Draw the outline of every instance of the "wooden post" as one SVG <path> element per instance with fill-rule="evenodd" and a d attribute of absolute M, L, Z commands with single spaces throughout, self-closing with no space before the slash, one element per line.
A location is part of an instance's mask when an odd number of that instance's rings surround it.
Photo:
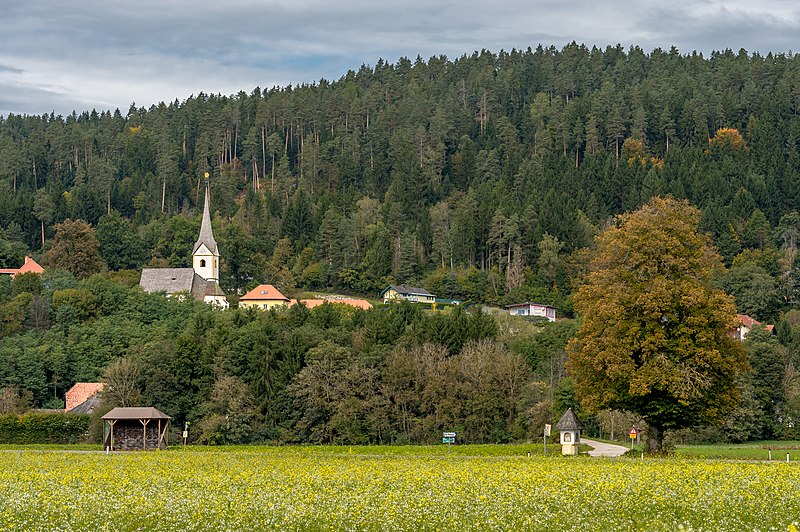
<path fill-rule="evenodd" d="M 143 450 L 147 451 L 146 432 L 146 427 L 150 420 L 148 419 L 143 419 L 145 420 L 140 419 L 140 423 L 142 423 L 143 427 Z"/>

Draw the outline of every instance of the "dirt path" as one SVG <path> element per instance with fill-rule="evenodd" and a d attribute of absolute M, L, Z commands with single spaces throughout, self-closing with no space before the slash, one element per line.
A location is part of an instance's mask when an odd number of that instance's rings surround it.
<path fill-rule="evenodd" d="M 594 448 L 587 453 L 593 457 L 618 457 L 627 452 L 630 448 L 619 445 L 600 442 L 583 438 L 581 438 L 581 442 Z"/>

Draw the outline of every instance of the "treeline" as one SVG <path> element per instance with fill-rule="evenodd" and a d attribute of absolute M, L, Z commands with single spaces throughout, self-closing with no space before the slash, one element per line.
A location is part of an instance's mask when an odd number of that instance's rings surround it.
<path fill-rule="evenodd" d="M 237 93 L 231 96 L 200 94 L 189 99 L 126 111 L 74 113 L 68 116 L 9 116 L 0 120 L 0 222 L 8 242 L 35 251 L 46 249 L 60 222 L 80 219 L 97 228 L 106 217 L 127 228 L 123 254 L 105 253 L 105 265 L 112 270 L 149 265 L 188 265 L 188 249 L 195 235 L 205 172 L 210 172 L 216 233 L 223 253 L 223 287 L 231 291 L 265 280 L 285 289 L 328 287 L 365 293 L 381 289 L 390 281 L 431 286 L 439 295 L 500 303 L 535 298 L 569 312 L 571 253 L 586 246 L 612 214 L 634 209 L 656 193 L 686 198 L 703 210 L 705 229 L 711 232 L 730 265 L 741 250 L 795 246 L 794 237 L 774 232 L 796 224 L 780 220 L 800 208 L 798 143 L 800 136 L 800 61 L 796 56 L 723 52 L 683 55 L 676 50 L 592 49 L 574 43 L 564 47 L 494 53 L 482 51 L 453 60 L 443 57 L 379 63 L 346 73 L 339 81 Z M 781 288 L 782 303 L 793 302 L 794 269 L 770 256 L 767 273 Z M 776 317 L 777 309 L 768 307 L 758 318 Z"/>
<path fill-rule="evenodd" d="M 579 412 L 590 433 L 618 437 L 638 419 L 622 412 L 604 411 L 592 416 L 580 410 L 571 381 L 564 371 L 566 345 L 577 329 L 573 319 L 539 325 L 514 316 L 485 314 L 476 306 L 431 313 L 406 302 L 365 310 L 328 303 L 309 310 L 302 305 L 271 312 L 237 309 L 216 311 L 206 304 L 143 293 L 130 272 L 92 276 L 82 281 L 60 269 L 41 276 L 27 273 L 0 285 L 0 413 L 23 413 L 32 408 L 63 408 L 65 391 L 76 382 L 107 382 L 103 405 L 93 416 L 97 418 L 114 406 L 154 406 L 172 416 L 176 428 L 189 421 L 193 441 L 214 444 L 262 441 L 337 443 L 434 443 L 443 431 L 456 430 L 465 442 L 500 442 L 537 439 L 545 423 L 553 423 L 570 406 Z M 744 343 L 751 369 L 739 382 L 740 404 L 721 427 L 699 428 L 675 438 L 738 441 L 763 438 L 800 438 L 800 311 L 792 310 L 777 324 L 775 335 L 757 327 Z"/>

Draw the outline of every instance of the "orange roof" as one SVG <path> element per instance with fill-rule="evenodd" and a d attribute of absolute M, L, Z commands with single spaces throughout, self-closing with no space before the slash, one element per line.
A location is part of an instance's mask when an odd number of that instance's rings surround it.
<path fill-rule="evenodd" d="M 8 268 L 0 269 L 0 274 L 4 274 L 11 275 L 12 278 L 21 273 L 27 273 L 31 272 L 36 273 L 44 273 L 45 269 L 41 266 L 33 259 L 29 256 L 25 256 L 25 260 L 23 265 L 19 269 Z"/>
<path fill-rule="evenodd" d="M 289 299 L 287 298 L 272 285 L 267 284 L 263 284 L 258 286 L 240 298 L 240 300 L 279 300 L 289 302 Z"/>
<path fill-rule="evenodd" d="M 343 304 L 366 310 L 372 308 L 372 306 L 368 301 L 361 299 L 342 298 L 340 299 L 308 299 L 298 300 L 309 309 L 319 306 L 325 303 L 338 304 Z M 291 300 L 289 307 L 291 306 L 299 302 L 296 300 Z"/>
<path fill-rule="evenodd" d="M 66 392 L 65 410 L 68 411 L 102 391 L 105 386 L 105 383 L 98 383 L 80 382 L 76 384 Z"/>
<path fill-rule="evenodd" d="M 349 299 L 335 300 L 330 302 L 336 303 L 340 303 L 349 305 L 358 308 L 366 310 L 370 309 L 374 306 L 367 301 L 362 299 L 351 299 L 347 298 Z"/>
<path fill-rule="evenodd" d="M 29 256 L 26 256 L 25 259 L 24 264 L 19 268 L 18 273 L 26 273 L 30 272 L 37 273 L 44 273 L 45 269 L 41 266 L 33 259 Z"/>
<path fill-rule="evenodd" d="M 737 314 L 737 318 L 740 324 L 750 329 L 751 329 L 756 325 L 761 325 L 761 323 L 751 317 L 747 315 L 741 314 Z M 774 328 L 774 324 L 769 324 L 764 326 L 766 330 L 771 332 Z"/>

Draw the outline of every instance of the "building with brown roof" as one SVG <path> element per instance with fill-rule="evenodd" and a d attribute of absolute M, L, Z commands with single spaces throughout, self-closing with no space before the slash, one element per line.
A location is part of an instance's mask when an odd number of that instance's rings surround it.
<path fill-rule="evenodd" d="M 165 449 L 168 445 L 168 430 L 171 417 L 152 407 L 116 407 L 102 417 L 104 424 L 104 447 L 110 450 L 132 450 Z"/>

